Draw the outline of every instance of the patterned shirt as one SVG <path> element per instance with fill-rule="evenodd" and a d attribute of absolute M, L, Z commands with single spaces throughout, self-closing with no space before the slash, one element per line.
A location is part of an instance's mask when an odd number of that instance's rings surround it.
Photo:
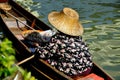
<path fill-rule="evenodd" d="M 72 76 L 80 74 L 84 72 L 88 69 L 92 67 L 92 63 L 91 54 L 89 53 L 87 45 L 82 41 L 82 37 L 80 36 L 71 36 L 60 33 L 57 33 L 57 34 L 53 36 L 49 42 L 44 44 L 45 45 L 39 45 L 41 46 L 36 49 L 37 54 L 39 54 L 39 57 L 47 61 L 50 65 L 54 67 L 60 71 L 66 74 L 67 75 Z"/>

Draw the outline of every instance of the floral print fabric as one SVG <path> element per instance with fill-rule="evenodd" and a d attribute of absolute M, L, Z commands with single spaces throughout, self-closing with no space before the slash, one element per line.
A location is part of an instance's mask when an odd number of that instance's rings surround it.
<path fill-rule="evenodd" d="M 36 50 L 37 54 L 39 54 L 39 57 L 47 61 L 50 65 L 54 67 L 60 71 L 70 76 L 72 76 L 80 74 L 86 71 L 86 70 L 91 68 L 92 66 L 92 62 L 90 53 L 89 53 L 87 45 L 83 42 L 81 36 L 77 36 L 77 37 L 67 35 L 60 33 L 57 34 L 51 38 L 50 42 L 46 43 L 43 43 L 45 44 L 39 46 Z"/>

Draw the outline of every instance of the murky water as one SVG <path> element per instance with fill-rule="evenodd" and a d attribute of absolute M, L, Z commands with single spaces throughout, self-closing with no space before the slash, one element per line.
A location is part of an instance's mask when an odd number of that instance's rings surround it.
<path fill-rule="evenodd" d="M 80 16 L 80 20 L 82 23 L 84 27 L 85 31 L 83 37 L 83 38 L 89 46 L 90 50 L 91 53 L 93 57 L 93 61 L 94 61 L 99 65 L 107 72 L 113 77 L 116 79 L 114 80 L 120 80 L 120 70 L 119 65 L 120 67 L 120 0 L 32 0 L 35 2 L 40 3 L 39 7 L 37 8 L 33 6 L 32 9 L 38 11 L 39 15 L 39 19 L 43 21 L 47 24 L 51 26 L 48 21 L 47 19 L 47 15 L 52 11 L 59 11 L 63 9 L 65 7 L 69 7 L 74 9 L 78 12 Z"/>

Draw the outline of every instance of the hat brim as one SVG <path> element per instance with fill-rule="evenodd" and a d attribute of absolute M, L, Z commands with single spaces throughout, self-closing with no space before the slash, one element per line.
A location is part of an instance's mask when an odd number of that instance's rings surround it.
<path fill-rule="evenodd" d="M 58 30 L 61 32 L 62 32 L 68 35 L 75 36 L 79 36 L 83 34 L 83 28 L 81 24 L 80 25 L 79 21 L 74 21 L 76 22 L 69 20 L 68 21 L 67 15 L 66 17 L 63 13 L 62 15 L 61 12 L 52 12 L 48 15 L 48 19 L 51 24 Z"/>

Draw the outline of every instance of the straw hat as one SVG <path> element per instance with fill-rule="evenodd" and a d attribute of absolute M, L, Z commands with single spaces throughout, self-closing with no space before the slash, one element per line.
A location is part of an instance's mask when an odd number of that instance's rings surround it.
<path fill-rule="evenodd" d="M 79 36 L 83 34 L 83 28 L 79 21 L 79 17 L 78 13 L 74 10 L 70 8 L 65 8 L 60 12 L 52 12 L 48 15 L 48 19 L 49 21 L 55 28 L 64 33 L 72 36 Z"/>
<path fill-rule="evenodd" d="M 12 7 L 7 3 L 0 3 L 0 9 L 7 10 L 11 10 Z"/>

